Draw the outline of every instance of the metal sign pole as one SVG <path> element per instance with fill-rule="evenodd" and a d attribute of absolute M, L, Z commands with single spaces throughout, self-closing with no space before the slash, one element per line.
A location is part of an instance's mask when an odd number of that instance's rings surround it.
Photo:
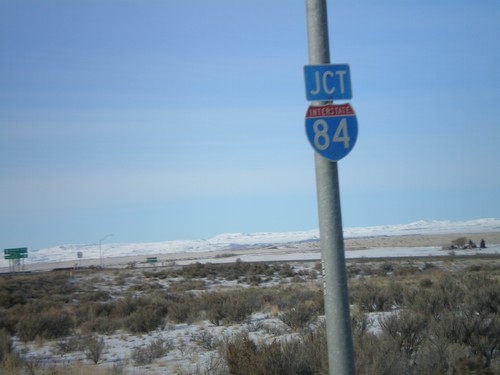
<path fill-rule="evenodd" d="M 317 191 L 320 238 L 324 283 L 324 291 L 329 369 L 330 374 L 340 375 L 355 374 L 354 356 L 351 327 L 344 248 L 337 162 L 328 160 L 315 152 L 315 164 Z M 326 0 L 306 0 L 309 64 L 313 65 L 330 64 Z M 315 101 L 311 105 L 323 105 L 329 102 Z"/>

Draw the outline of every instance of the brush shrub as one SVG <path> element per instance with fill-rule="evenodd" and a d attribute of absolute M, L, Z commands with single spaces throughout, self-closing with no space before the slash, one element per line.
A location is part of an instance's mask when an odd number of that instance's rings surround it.
<path fill-rule="evenodd" d="M 135 348 L 132 352 L 132 359 L 136 365 L 140 366 L 152 363 L 156 359 L 161 357 L 168 353 L 172 349 L 173 345 L 172 342 L 161 339 L 156 339 L 150 343 L 145 347 Z"/>
<path fill-rule="evenodd" d="M 130 332 L 136 334 L 143 333 L 147 333 L 156 329 L 163 329 L 166 323 L 165 319 L 167 312 L 166 308 L 162 306 L 146 305 L 141 308 L 137 310 L 124 320 L 125 328 Z"/>
<path fill-rule="evenodd" d="M 299 374 L 303 375 L 326 374 L 328 371 L 328 366 L 326 358 L 326 338 L 322 331 L 316 331 L 303 337 L 302 340 L 287 340 L 281 341 L 275 340 L 268 344 L 264 343 L 258 345 L 245 334 L 239 335 L 227 344 L 224 350 L 224 354 L 229 374 L 247 375 L 262 374 L 273 374 L 282 375 Z"/>
<path fill-rule="evenodd" d="M 85 348 L 85 354 L 87 359 L 92 361 L 94 364 L 98 364 L 102 357 L 102 355 L 106 347 L 106 345 L 103 337 L 98 337 L 97 335 L 93 335 L 88 337 L 86 341 Z"/>
<path fill-rule="evenodd" d="M 62 308 L 62 306 L 51 306 L 51 307 L 37 311 L 29 311 L 30 309 L 19 320 L 16 326 L 16 335 L 23 341 L 31 341 L 38 337 L 42 339 L 53 339 L 63 337 L 69 335 L 73 327 L 73 321 L 69 313 Z"/>
<path fill-rule="evenodd" d="M 13 350 L 12 341 L 10 336 L 8 332 L 4 329 L 3 329 L 1 330 L 0 331 L 0 363 L 11 354 Z"/>
<path fill-rule="evenodd" d="M 357 305 L 363 312 L 371 312 L 390 311 L 393 304 L 393 301 L 390 296 L 385 287 L 380 285 L 372 280 L 370 281 L 363 280 L 360 282 L 352 283 L 349 293 L 351 304 Z"/>
<path fill-rule="evenodd" d="M 233 293 L 227 292 L 213 292 L 202 296 L 203 303 L 206 307 L 206 318 L 213 324 L 217 326 L 223 324 L 238 323 L 242 322 L 250 315 L 252 311 L 251 307 L 244 298 Z"/>
<path fill-rule="evenodd" d="M 318 313 L 314 306 L 311 302 L 305 302 L 299 304 L 295 307 L 291 308 L 284 312 L 279 315 L 279 319 L 289 327 L 295 331 L 303 330 L 316 320 Z"/>
<path fill-rule="evenodd" d="M 120 320 L 115 319 L 108 317 L 96 317 L 98 318 L 90 319 L 81 326 L 82 332 L 87 333 L 94 333 L 106 335 L 112 335 L 118 330 L 123 327 L 124 323 L 122 319 Z"/>
<path fill-rule="evenodd" d="M 181 294 L 177 294 L 169 295 L 168 300 L 167 319 L 175 323 L 191 322 L 195 321 L 198 317 L 199 313 L 199 304 L 194 300 L 194 296 L 188 293 Z"/>

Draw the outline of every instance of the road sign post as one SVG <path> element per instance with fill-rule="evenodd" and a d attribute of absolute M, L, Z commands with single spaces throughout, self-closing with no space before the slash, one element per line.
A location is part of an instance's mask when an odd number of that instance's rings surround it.
<path fill-rule="evenodd" d="M 320 239 L 324 284 L 324 293 L 329 369 L 330 375 L 347 375 L 355 374 L 354 357 L 348 295 L 340 199 L 337 162 L 322 156 L 319 152 L 315 152 L 315 161 Z M 309 65 L 325 65 L 330 64 L 327 17 L 326 6 L 326 0 L 306 0 Z M 323 91 L 331 91 L 333 87 L 327 80 L 332 77 L 328 74 L 323 82 L 323 76 L 319 76 L 319 83 L 323 85 Z M 314 136 L 321 137 L 332 136 L 318 125 Z M 323 106 L 330 103 L 318 99 L 313 102 L 312 106 Z M 326 140 L 317 139 L 318 148 L 324 147 Z M 341 138 L 346 136 L 340 132 L 336 135 Z M 337 132 L 338 126 L 333 135 Z"/>
<path fill-rule="evenodd" d="M 5 259 L 9 260 L 9 264 L 10 272 L 14 272 L 17 266 L 18 270 L 20 270 L 22 264 L 22 268 L 24 272 L 24 259 L 28 257 L 28 249 L 26 248 L 11 248 L 9 249 L 4 249 L 4 259 Z"/>

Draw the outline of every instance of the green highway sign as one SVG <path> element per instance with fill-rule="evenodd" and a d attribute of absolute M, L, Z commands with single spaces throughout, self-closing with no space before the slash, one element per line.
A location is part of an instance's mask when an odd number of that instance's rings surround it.
<path fill-rule="evenodd" d="M 14 259 L 27 258 L 28 256 L 28 249 L 26 248 L 12 248 L 10 249 L 4 249 L 4 258 L 7 259 Z"/>
<path fill-rule="evenodd" d="M 9 249 L 4 249 L 4 254 L 10 254 L 27 253 L 28 251 L 28 249 L 26 248 L 13 248 Z"/>
<path fill-rule="evenodd" d="M 148 257 L 147 259 L 147 263 L 156 263 L 157 261 L 157 257 Z"/>
<path fill-rule="evenodd" d="M 26 254 L 7 254 L 9 255 L 4 255 L 4 259 L 17 259 L 26 258 L 29 256 Z"/>

